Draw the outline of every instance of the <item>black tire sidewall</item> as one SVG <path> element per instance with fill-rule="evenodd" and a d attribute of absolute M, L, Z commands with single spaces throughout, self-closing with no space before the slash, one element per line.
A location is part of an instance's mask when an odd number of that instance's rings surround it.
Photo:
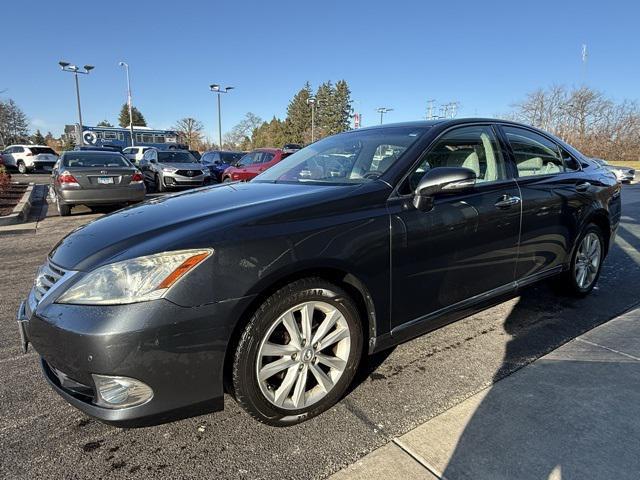
<path fill-rule="evenodd" d="M 605 244 L 601 229 L 594 224 L 590 224 L 585 229 L 580 236 L 575 246 L 568 275 L 571 283 L 571 290 L 576 294 L 580 296 L 584 296 L 590 293 L 597 283 L 601 272 L 605 254 Z M 583 239 L 590 233 L 594 233 L 598 236 L 600 243 L 600 260 L 598 266 L 598 270 L 594 279 L 587 288 L 580 288 L 578 285 L 575 273 L 575 268 L 579 249 Z"/>
<path fill-rule="evenodd" d="M 295 282 L 277 292 L 266 301 L 262 305 L 251 318 L 240 339 L 235 354 L 233 368 L 233 388 L 236 399 L 253 417 L 264 423 L 277 426 L 289 425 L 301 422 L 322 413 L 339 401 L 349 387 L 357 370 L 363 347 L 363 332 L 357 308 L 349 296 L 340 288 L 328 282 L 319 279 L 313 282 L 306 280 Z M 332 305 L 339 309 L 347 322 L 352 333 L 349 357 L 345 370 L 331 392 L 309 408 L 296 410 L 281 409 L 270 403 L 263 395 L 256 379 L 256 362 L 259 346 L 264 336 L 273 323 L 283 312 L 300 303 L 313 300 L 322 301 Z"/>

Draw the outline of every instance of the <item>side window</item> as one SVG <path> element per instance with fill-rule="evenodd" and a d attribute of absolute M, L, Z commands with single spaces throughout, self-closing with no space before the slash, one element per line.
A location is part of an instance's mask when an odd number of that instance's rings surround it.
<path fill-rule="evenodd" d="M 264 151 L 262 158 L 261 163 L 267 163 L 271 161 L 272 161 L 275 156 L 273 153 L 265 152 Z"/>
<path fill-rule="evenodd" d="M 563 162 L 557 145 L 541 135 L 527 130 L 515 127 L 504 126 L 503 129 L 514 153 L 516 165 L 519 177 L 555 174 L 563 172 L 564 170 Z"/>
<path fill-rule="evenodd" d="M 403 189 L 405 194 L 415 190 L 421 178 L 431 169 L 441 167 L 464 167 L 473 170 L 476 174 L 478 183 L 497 181 L 507 178 L 505 162 L 499 145 L 491 126 L 471 126 L 454 129 L 443 134 L 430 149 L 426 156 L 419 166 L 409 177 L 409 186 Z"/>
<path fill-rule="evenodd" d="M 15 147 L 14 146 L 12 154 L 13 153 L 20 153 L 24 152 L 24 148 L 22 147 Z"/>
<path fill-rule="evenodd" d="M 257 164 L 262 163 L 265 153 L 263 152 L 255 152 L 252 159 L 251 164 Z"/>
<path fill-rule="evenodd" d="M 220 154 L 216 152 L 217 153 L 212 154 L 210 158 L 211 163 L 215 163 L 220 161 Z"/>

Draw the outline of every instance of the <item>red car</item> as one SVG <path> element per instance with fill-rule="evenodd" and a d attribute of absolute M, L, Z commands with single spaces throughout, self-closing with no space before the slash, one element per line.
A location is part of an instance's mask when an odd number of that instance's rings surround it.
<path fill-rule="evenodd" d="M 241 181 L 249 181 L 264 171 L 288 156 L 289 154 L 283 152 L 283 150 L 274 148 L 261 148 L 252 151 L 243 156 L 236 164 L 227 168 L 222 175 L 222 182 Z"/>

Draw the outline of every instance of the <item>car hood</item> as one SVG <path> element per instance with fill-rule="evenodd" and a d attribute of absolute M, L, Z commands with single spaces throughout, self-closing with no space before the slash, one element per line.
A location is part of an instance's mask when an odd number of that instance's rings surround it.
<path fill-rule="evenodd" d="M 172 163 L 158 162 L 158 164 L 161 168 L 164 167 L 175 168 L 179 170 L 201 170 L 206 168 L 205 164 L 199 163 Z"/>
<path fill-rule="evenodd" d="M 250 182 L 243 183 L 220 184 L 153 199 L 137 206 L 124 209 L 96 220 L 74 231 L 58 243 L 50 253 L 51 261 L 65 269 L 86 271 L 104 264 L 159 252 L 190 248 L 215 247 L 216 241 L 230 241 L 233 237 L 233 227 L 278 222 L 295 210 L 298 216 L 311 214 L 314 206 L 326 213 L 325 201 L 335 204 L 361 186 L 336 186 L 300 184 L 278 184 Z"/>

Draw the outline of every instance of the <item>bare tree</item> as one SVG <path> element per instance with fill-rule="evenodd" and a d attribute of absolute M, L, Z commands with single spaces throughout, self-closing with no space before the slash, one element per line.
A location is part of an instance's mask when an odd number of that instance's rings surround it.
<path fill-rule="evenodd" d="M 511 117 L 553 133 L 582 151 L 587 155 L 613 160 L 637 160 L 637 153 L 640 142 L 640 109 L 637 103 L 627 100 L 617 103 L 606 97 L 603 93 L 584 86 L 569 91 L 564 86 L 553 86 L 548 89 L 539 89 L 528 94 L 522 102 L 515 104 Z"/>
<path fill-rule="evenodd" d="M 224 140 L 225 147 L 237 149 L 250 149 L 254 147 L 250 142 L 254 131 L 262 125 L 263 121 L 260 117 L 248 111 L 243 119 L 236 125 L 225 135 Z"/>
<path fill-rule="evenodd" d="M 202 122 L 191 117 L 186 117 L 177 121 L 176 125 L 173 128 L 178 134 L 182 141 L 188 145 L 189 149 L 195 149 L 199 147 L 203 136 L 204 127 Z"/>

